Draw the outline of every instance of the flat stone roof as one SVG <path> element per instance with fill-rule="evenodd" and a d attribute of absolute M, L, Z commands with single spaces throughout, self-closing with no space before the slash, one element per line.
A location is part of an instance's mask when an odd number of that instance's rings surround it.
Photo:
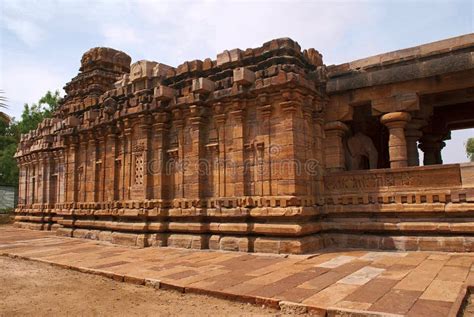
<path fill-rule="evenodd" d="M 329 75 L 352 70 L 361 70 L 373 67 L 378 66 L 405 61 L 446 53 L 474 46 L 474 33 L 464 35 L 416 46 L 376 55 L 342 64 L 328 66 Z"/>

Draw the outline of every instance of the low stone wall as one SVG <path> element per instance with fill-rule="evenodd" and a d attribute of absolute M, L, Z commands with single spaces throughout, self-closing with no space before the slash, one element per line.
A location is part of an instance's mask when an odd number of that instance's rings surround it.
<path fill-rule="evenodd" d="M 453 164 L 451 165 L 436 165 L 432 166 L 336 173 L 325 176 L 325 205 L 321 209 L 322 218 L 321 231 L 325 233 L 325 245 L 343 247 L 366 247 L 380 249 L 423 250 L 474 251 L 474 164 Z"/>

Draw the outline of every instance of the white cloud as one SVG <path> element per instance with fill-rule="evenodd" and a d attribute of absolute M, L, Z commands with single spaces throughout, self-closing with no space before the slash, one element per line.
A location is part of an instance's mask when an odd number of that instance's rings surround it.
<path fill-rule="evenodd" d="M 12 32 L 22 41 L 28 46 L 33 47 L 41 41 L 45 37 L 45 33 L 38 25 L 31 21 L 17 19 L 8 17 L 4 17 L 3 21 L 6 28 Z"/>
<path fill-rule="evenodd" d="M 19 60 L 18 63 L 7 63 L 3 66 L 0 78 L 0 86 L 8 100 L 8 108 L 6 113 L 17 118 L 20 117 L 24 103 L 35 103 L 49 90 L 53 91 L 59 88 L 62 88 L 70 76 L 61 73 L 57 70 L 44 65 L 38 65 L 26 60 Z"/>
<path fill-rule="evenodd" d="M 12 1 L 2 0 L 1 7 L 2 13 L 0 16 L 2 26 L 11 32 L 29 47 L 34 47 L 47 37 L 47 33 L 45 30 L 44 24 L 50 20 L 54 11 L 52 7 L 52 2 L 47 0 L 43 1 L 36 1 L 32 0 L 28 1 Z"/>
<path fill-rule="evenodd" d="M 138 44 L 143 43 L 143 39 L 140 35 L 140 33 L 136 32 L 135 29 L 128 25 L 112 24 L 106 24 L 101 27 L 101 32 L 104 38 L 104 44 L 119 49 L 125 49 L 130 46 Z"/>

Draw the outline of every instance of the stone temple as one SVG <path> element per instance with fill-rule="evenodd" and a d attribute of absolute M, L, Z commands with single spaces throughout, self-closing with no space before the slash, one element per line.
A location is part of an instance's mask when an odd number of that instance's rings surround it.
<path fill-rule="evenodd" d="M 273 40 L 253 49 L 223 51 L 214 59 L 187 61 L 175 68 L 152 60 L 132 63 L 128 54 L 109 48 L 93 48 L 83 55 L 79 72 L 65 87 L 66 95 L 52 118 L 44 120 L 36 130 L 22 136 L 16 156 L 20 169 L 19 201 L 15 219 L 17 227 L 55 231 L 58 235 L 101 240 L 141 247 L 164 246 L 203 249 L 282 253 L 305 253 L 329 247 L 353 247 L 410 250 L 474 251 L 474 164 L 443 164 L 441 151 L 452 130 L 474 127 L 474 33 L 337 65 L 326 66 L 320 53 L 314 49 L 301 50 L 297 42 L 287 38 Z M 424 153 L 420 163 L 418 148 Z"/>

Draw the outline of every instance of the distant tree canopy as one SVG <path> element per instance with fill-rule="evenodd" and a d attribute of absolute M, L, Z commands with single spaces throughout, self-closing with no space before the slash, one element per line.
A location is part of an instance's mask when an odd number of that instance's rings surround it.
<path fill-rule="evenodd" d="M 38 124 L 45 118 L 51 117 L 53 113 L 57 108 L 60 101 L 60 92 L 58 91 L 53 92 L 49 91 L 37 102 L 30 105 L 26 103 L 19 122 L 14 119 L 9 122 L 6 122 L 0 119 L 0 185 L 5 185 L 18 186 L 18 168 L 14 157 L 21 134 L 37 128 Z M 3 96 L 3 100 L 7 99 Z"/>
<path fill-rule="evenodd" d="M 474 162 L 474 138 L 469 138 L 466 143 L 466 153 L 471 162 Z"/>

